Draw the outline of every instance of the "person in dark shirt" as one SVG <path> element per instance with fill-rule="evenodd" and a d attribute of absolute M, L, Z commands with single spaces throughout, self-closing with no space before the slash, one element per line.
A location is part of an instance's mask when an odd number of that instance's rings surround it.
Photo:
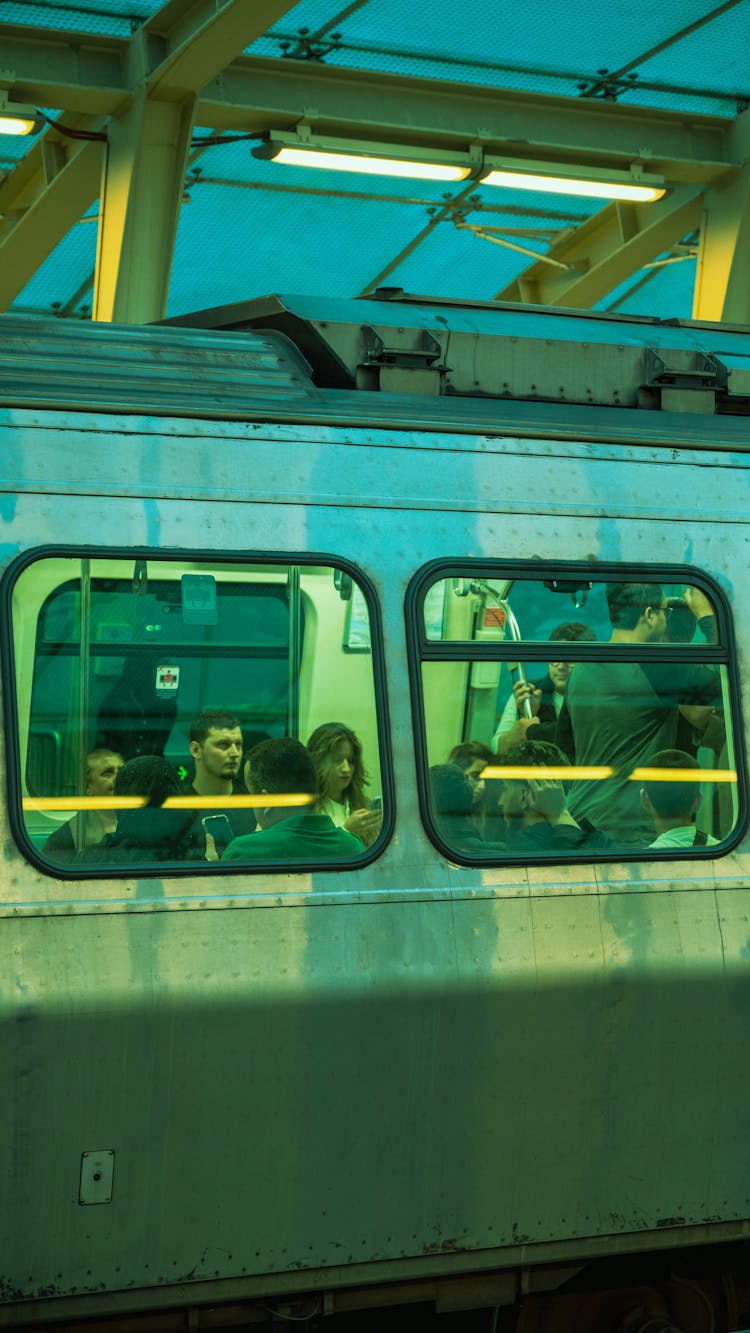
<path fill-rule="evenodd" d="M 607 847 L 608 841 L 584 819 L 578 820 L 572 816 L 567 806 L 563 774 L 570 766 L 567 759 L 558 746 L 534 739 L 521 742 L 509 748 L 497 761 L 497 769 L 507 769 L 507 776 L 502 777 L 499 804 L 507 828 L 508 848 L 511 852 L 528 854 L 563 852 Z"/>
<path fill-rule="evenodd" d="M 241 798 L 248 793 L 239 776 L 243 747 L 243 736 L 238 719 L 232 713 L 218 709 L 206 709 L 191 722 L 189 747 L 195 768 L 193 780 L 183 788 L 183 794 L 211 798 L 216 802 L 193 813 L 196 839 L 200 841 L 201 832 L 208 826 L 203 822 L 213 818 L 214 837 L 218 838 L 217 818 L 223 825 L 223 848 L 235 838 L 255 831 L 256 822 L 253 810 L 241 805 Z"/>
<path fill-rule="evenodd" d="M 457 764 L 451 762 L 432 766 L 429 771 L 429 784 L 431 805 L 438 831 L 449 846 L 468 853 L 481 852 L 483 844 L 479 830 L 473 817 L 475 809 L 475 795 L 473 785 L 464 770 Z"/>
<path fill-rule="evenodd" d="M 192 830 L 194 812 L 189 809 L 163 809 L 167 798 L 180 795 L 180 782 L 176 770 L 162 755 L 142 755 L 129 760 L 118 770 L 114 784 L 114 796 L 144 798 L 144 804 L 136 808 L 123 808 L 118 815 L 116 830 L 106 836 L 98 846 L 83 850 L 77 854 L 77 861 L 118 865 L 127 862 L 163 862 L 177 860 L 206 860 L 206 838 L 198 841 Z"/>
<path fill-rule="evenodd" d="M 715 706 L 721 704 L 721 681 L 718 669 L 709 665 L 663 661 L 639 661 L 635 648 L 664 642 L 669 610 L 660 585 L 633 583 L 607 584 L 607 598 L 612 626 L 611 643 L 625 649 L 619 659 L 577 663 L 568 691 L 568 704 L 575 741 L 576 765 L 610 772 L 605 776 L 590 774 L 576 779 L 569 795 L 570 811 L 578 821 L 584 816 L 622 847 L 646 846 L 653 838 L 652 823 L 641 804 L 638 784 L 629 776 L 652 752 L 674 748 L 679 717 L 684 715 L 699 733 L 706 728 Z M 715 642 L 714 610 L 701 590 L 688 589 L 685 598 L 695 615 L 701 632 L 709 642 Z"/>
<path fill-rule="evenodd" d="M 517 680 L 492 740 L 494 751 L 499 755 L 526 738 L 558 744 L 571 763 L 575 762 L 575 747 L 567 704 L 567 695 L 570 678 L 576 664 L 560 660 L 549 660 L 547 676 L 530 681 Z M 560 645 L 566 642 L 595 641 L 596 635 L 590 627 L 580 622 L 566 622 L 554 627 L 549 640 Z M 525 716 L 524 705 L 528 699 L 531 716 Z M 558 647 L 557 652 L 563 654 L 564 648 Z"/>
<path fill-rule="evenodd" d="M 255 796 L 268 796 L 268 804 L 257 807 L 255 813 L 259 827 L 257 832 L 234 839 L 221 856 L 222 862 L 272 861 L 281 862 L 338 860 L 359 855 L 365 850 L 360 839 L 343 827 L 337 827 L 329 815 L 312 813 L 319 791 L 319 783 L 314 763 L 307 749 L 298 740 L 287 737 L 263 742 L 248 753 L 245 765 L 245 780 L 248 791 Z"/>

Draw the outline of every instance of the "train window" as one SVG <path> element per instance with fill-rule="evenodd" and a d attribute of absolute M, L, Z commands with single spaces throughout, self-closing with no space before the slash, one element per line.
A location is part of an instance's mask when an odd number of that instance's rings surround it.
<path fill-rule="evenodd" d="M 737 698 L 728 607 L 719 589 L 697 570 L 685 569 L 591 571 L 589 567 L 523 567 L 482 562 L 466 567 L 430 567 L 413 580 L 409 595 L 409 620 L 424 823 L 439 846 L 459 863 L 547 859 L 713 855 L 728 848 L 739 829 L 744 790 L 737 746 Z"/>
<path fill-rule="evenodd" d="M 26 837 L 48 865 L 69 877 L 138 872 L 164 874 L 166 862 L 180 873 L 356 864 L 382 839 L 384 791 L 381 765 L 384 719 L 377 703 L 372 641 L 378 647 L 372 596 L 347 569 L 304 563 L 181 560 L 145 555 L 135 557 L 60 554 L 28 561 L 14 579 L 11 601 L 21 809 Z"/>

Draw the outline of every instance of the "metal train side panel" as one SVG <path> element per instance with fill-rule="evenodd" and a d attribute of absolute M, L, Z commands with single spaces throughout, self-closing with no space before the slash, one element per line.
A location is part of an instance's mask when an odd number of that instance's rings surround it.
<path fill-rule="evenodd" d="M 750 614 L 744 592 L 748 545 L 749 456 L 712 446 L 711 431 L 691 450 L 676 418 L 662 425 L 672 448 L 426 430 L 358 429 L 301 420 L 274 425 L 13 407 L 0 417 L 2 560 L 54 544 L 196 552 L 327 552 L 349 560 L 372 580 L 381 604 L 396 804 L 395 834 L 372 865 L 344 871 L 61 881 L 30 865 L 17 848 L 4 806 L 0 811 L 4 852 L 0 912 L 2 1059 L 10 1081 L 0 1109 L 0 1151 L 4 1191 L 0 1325 L 119 1312 L 529 1267 L 745 1237 L 750 1216 L 750 1149 L 746 1132 L 750 910 L 748 842 L 714 861 L 468 868 L 452 865 L 433 848 L 420 823 L 404 626 L 405 589 L 419 566 L 443 557 L 696 565 L 720 584 L 733 609 L 744 717 L 749 709 Z M 111 1197 L 89 1204 L 81 1196 L 84 1155 L 106 1154 L 113 1167 Z"/>

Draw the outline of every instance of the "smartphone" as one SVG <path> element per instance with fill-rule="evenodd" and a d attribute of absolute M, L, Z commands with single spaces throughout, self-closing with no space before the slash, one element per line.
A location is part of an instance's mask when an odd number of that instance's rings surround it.
<path fill-rule="evenodd" d="M 370 811 L 382 811 L 382 797 L 375 797 L 370 804 Z"/>
<path fill-rule="evenodd" d="M 221 856 L 226 848 L 233 839 L 234 834 L 228 817 L 224 814 L 216 814 L 203 817 L 201 823 L 205 832 L 213 837 L 217 852 Z"/>

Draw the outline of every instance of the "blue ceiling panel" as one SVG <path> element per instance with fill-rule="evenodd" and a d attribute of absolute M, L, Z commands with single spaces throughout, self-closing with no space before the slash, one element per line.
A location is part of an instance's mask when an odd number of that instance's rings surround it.
<path fill-rule="evenodd" d="M 168 311 L 170 315 L 289 288 L 291 282 L 298 293 L 355 296 L 370 276 L 386 265 L 417 230 L 411 206 L 388 201 L 377 206 L 377 225 L 373 225 L 372 202 L 315 195 L 287 196 L 263 190 L 224 189 L 204 184 L 189 191 L 192 201 L 181 212 Z"/>
<path fill-rule="evenodd" d="M 692 298 L 695 279 L 696 260 L 692 258 L 670 262 L 652 269 L 645 270 L 618 289 L 619 295 L 611 293 L 596 308 L 622 314 L 653 316 L 663 319 L 687 319 L 691 318 Z"/>
<path fill-rule="evenodd" d="M 402 0 L 368 0 L 330 28 L 342 33 L 342 44 L 369 44 L 380 51 L 418 54 L 427 67 L 424 74 L 431 76 L 430 57 L 452 57 L 462 61 L 493 59 L 500 65 L 507 63 L 531 65 L 538 69 L 557 69 L 561 65 L 593 75 L 604 66 L 612 70 L 634 60 L 678 30 L 708 15 L 716 6 L 713 0 L 667 0 L 649 7 L 647 24 L 641 7 L 628 0 L 581 0 L 575 5 L 560 6 L 559 0 L 535 0 L 531 3 L 488 5 L 485 0 L 464 0 L 459 16 L 451 0 L 414 0 L 406 6 Z M 344 10 L 344 5 L 303 0 L 274 25 L 270 32 L 292 35 L 305 26 L 314 34 Z"/>
<path fill-rule="evenodd" d="M 384 281 L 384 285 L 403 287 L 408 292 L 467 300 L 491 300 L 501 288 L 518 276 L 532 260 L 526 256 L 479 238 L 470 231 L 460 230 L 449 223 L 441 223 Z"/>
<path fill-rule="evenodd" d="M 750 101 L 750 62 L 747 57 L 750 46 L 750 6 L 743 2 L 702 27 L 639 66 L 639 76 L 644 80 L 659 82 L 668 85 L 682 85 L 697 89 L 704 88 L 741 96 Z"/>
<path fill-rule="evenodd" d="M 88 4 L 66 3 L 57 5 L 46 0 L 26 0 L 26 3 L 5 3 L 0 9 L 0 16 L 3 22 L 38 27 L 104 34 L 126 38 L 160 6 L 152 0 L 135 0 L 129 4 L 121 0 L 96 0 Z"/>
<path fill-rule="evenodd" d="M 294 43 L 301 29 L 308 29 L 308 42 L 317 37 L 324 46 L 330 46 L 334 32 L 340 33 L 341 45 L 324 56 L 328 64 L 553 94 L 580 97 L 582 84 L 591 89 L 603 69 L 622 75 L 616 97 L 632 105 L 676 108 L 707 114 L 734 114 L 733 96 L 749 79 L 742 71 L 743 53 L 747 50 L 750 22 L 746 0 L 737 0 L 734 7 L 714 18 L 718 6 L 710 0 L 665 1 L 649 10 L 647 25 L 641 8 L 627 0 L 588 0 L 562 12 L 555 0 L 532 0 L 509 7 L 488 7 L 483 0 L 465 0 L 458 25 L 452 7 L 442 0 L 404 6 L 397 0 L 371 0 L 352 9 L 320 0 L 302 0 L 249 49 L 262 56 L 280 56 L 282 39 Z M 735 59 L 726 61 L 727 42 L 734 44 Z M 669 96 L 669 84 L 681 89 L 673 101 Z M 697 66 L 703 70 L 702 80 L 694 77 Z M 702 90 L 719 94 L 706 100 Z"/>

